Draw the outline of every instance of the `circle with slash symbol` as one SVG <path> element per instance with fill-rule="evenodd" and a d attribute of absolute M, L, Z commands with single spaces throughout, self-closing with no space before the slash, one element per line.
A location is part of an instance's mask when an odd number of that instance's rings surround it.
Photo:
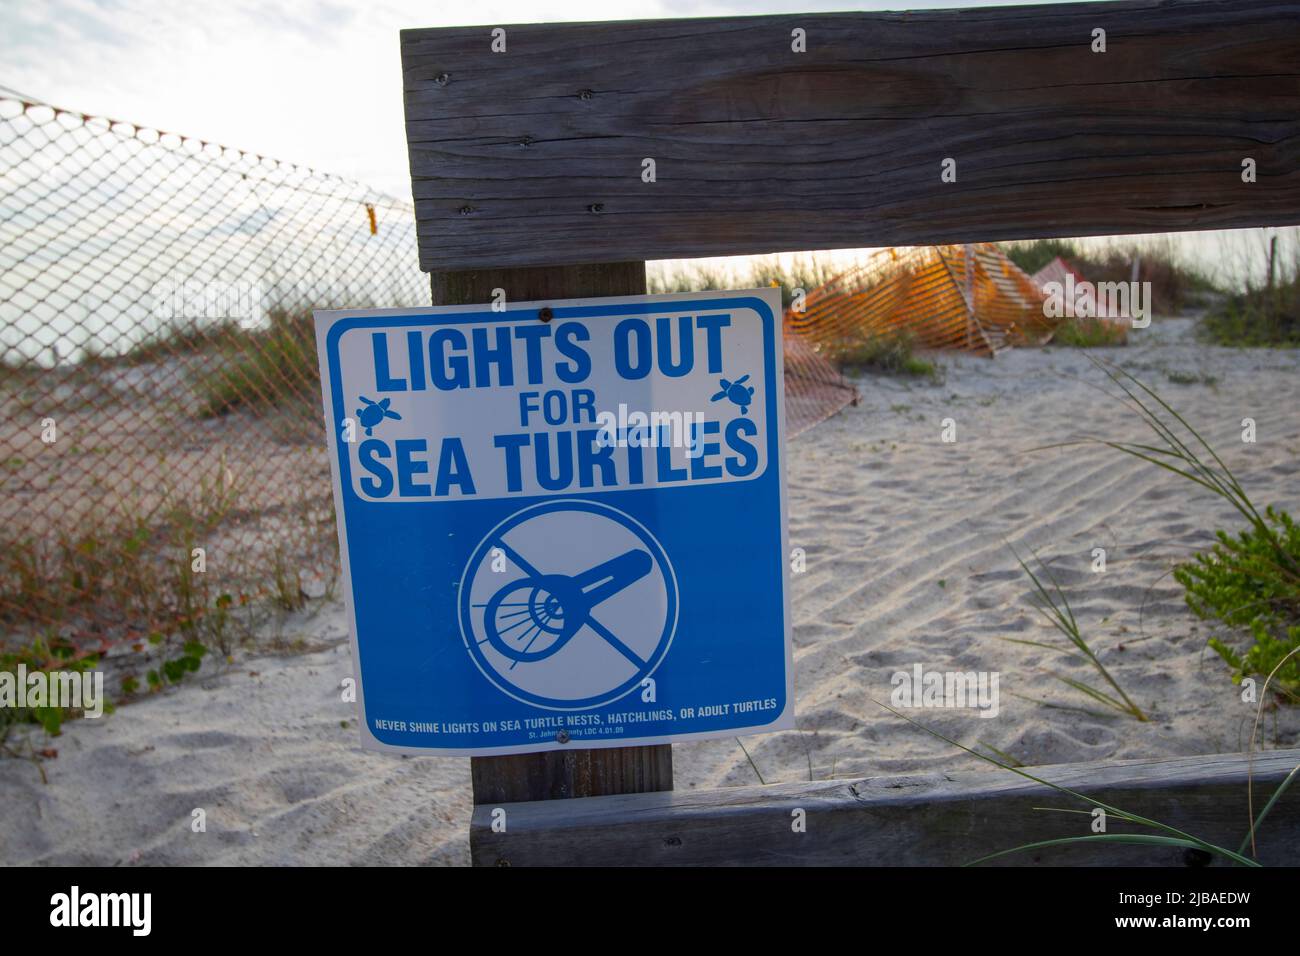
<path fill-rule="evenodd" d="M 549 709 L 576 710 L 608 703 L 636 689 L 662 662 L 672 641 L 678 616 L 678 591 L 673 569 L 661 545 L 643 525 L 619 510 L 596 502 L 564 499 L 534 505 L 513 514 L 487 534 L 470 557 L 460 584 L 460 625 L 466 649 L 483 675 L 509 697 Z"/>

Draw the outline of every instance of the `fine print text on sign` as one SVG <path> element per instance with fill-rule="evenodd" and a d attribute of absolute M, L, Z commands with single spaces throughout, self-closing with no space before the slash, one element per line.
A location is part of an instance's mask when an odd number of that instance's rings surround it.
<path fill-rule="evenodd" d="M 785 526 L 781 304 L 777 290 L 763 290 L 399 310 L 316 312 L 316 329 L 364 743 L 377 748 L 468 755 L 657 743 L 790 728 L 794 721 Z"/>

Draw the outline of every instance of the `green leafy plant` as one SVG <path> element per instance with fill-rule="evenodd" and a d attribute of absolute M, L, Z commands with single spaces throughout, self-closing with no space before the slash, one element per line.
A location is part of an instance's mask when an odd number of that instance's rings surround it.
<path fill-rule="evenodd" d="M 180 654 L 163 661 L 159 667 L 148 671 L 146 677 L 151 689 L 160 691 L 166 683 L 176 684 L 181 682 L 188 673 L 196 672 L 201 668 L 202 658 L 207 654 L 207 648 L 200 642 L 192 640 L 185 643 Z"/>
<path fill-rule="evenodd" d="M 1068 647 L 1061 647 L 1044 642 L 1013 638 L 1005 638 L 1011 642 L 1032 646 L 1084 660 L 1098 673 L 1113 691 L 1114 695 L 1086 682 L 1055 672 L 1049 672 L 1058 680 L 1106 707 L 1145 722 L 1149 718 L 1131 699 L 1092 650 L 1082 635 L 1076 618 L 1063 591 L 1048 566 L 1035 556 L 1044 575 L 1053 586 L 1050 591 L 1013 548 L 1013 553 L 1021 567 L 1029 577 L 1035 589 L 1035 608 L 1067 639 Z"/>
<path fill-rule="evenodd" d="M 1262 674 L 1270 665 L 1285 659 L 1290 652 L 1300 648 L 1300 627 L 1287 628 L 1284 637 L 1273 637 L 1257 622 L 1251 628 L 1255 643 L 1242 655 L 1218 638 L 1212 638 L 1207 642 L 1233 669 L 1233 682 L 1239 684 L 1246 676 Z M 1300 680 L 1296 677 L 1300 669 L 1293 661 L 1282 675 L 1277 687 L 1278 693 L 1293 702 L 1300 702 Z"/>
<path fill-rule="evenodd" d="M 1174 570 L 1174 578 L 1185 587 L 1188 606 L 1202 619 L 1217 620 L 1232 628 L 1244 628 L 1255 642 L 1242 652 L 1215 636 L 1208 644 L 1228 663 L 1238 684 L 1247 676 L 1268 674 L 1300 646 L 1300 581 L 1290 568 L 1300 564 L 1300 529 L 1288 513 L 1268 507 L 1263 515 L 1273 534 L 1267 535 L 1253 526 L 1233 536 L 1219 530 L 1216 545 Z M 1300 701 L 1300 658 L 1289 658 L 1274 680 L 1275 690 L 1293 701 Z M 1287 563 L 1278 562 L 1278 545 L 1289 559 Z"/>
<path fill-rule="evenodd" d="M 37 637 L 32 643 L 15 651 L 0 653 L 0 671 L 17 675 L 19 664 L 28 672 L 55 669 L 85 674 L 94 670 L 100 661 L 97 654 L 79 654 L 73 645 L 56 637 Z M 13 726 L 20 724 L 40 724 L 50 736 L 59 736 L 63 722 L 68 715 L 64 708 L 53 706 L 35 706 L 31 707 L 0 707 L 0 744 L 6 739 Z"/>

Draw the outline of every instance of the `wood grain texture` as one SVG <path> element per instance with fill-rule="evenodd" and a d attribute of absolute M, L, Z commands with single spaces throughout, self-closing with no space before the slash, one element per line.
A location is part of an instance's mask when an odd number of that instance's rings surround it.
<path fill-rule="evenodd" d="M 486 268 L 431 273 L 431 292 L 433 304 L 483 304 L 493 301 L 495 289 L 503 289 L 508 301 L 526 301 L 642 294 L 646 292 L 645 262 L 629 262 L 525 268 Z"/>
<path fill-rule="evenodd" d="M 654 746 L 552 751 L 536 754 L 472 758 L 471 765 L 474 804 L 493 807 L 509 803 L 669 791 L 673 788 L 672 747 L 667 744 Z"/>
<path fill-rule="evenodd" d="M 1091 810 L 1089 806 L 1004 770 L 834 781 L 600 798 L 575 802 L 505 805 L 507 832 L 491 833 L 489 808 L 477 808 L 472 823 L 472 854 L 477 865 L 870 865 L 885 866 L 960 865 L 998 851 L 1040 840 L 1088 834 L 1092 816 L 1035 810 L 1044 807 Z M 1071 764 L 1031 769 L 1034 775 L 1235 850 L 1249 829 L 1246 754 Z M 1097 846 L 1059 847 L 1012 855 L 995 862 L 1007 865 L 1201 865 L 1180 848 Z M 1300 786 L 1280 798 L 1257 834 L 1260 862 L 1292 866 L 1300 855 Z M 1253 761 L 1256 815 L 1278 784 L 1300 761 L 1300 750 L 1258 753 Z M 792 810 L 806 810 L 806 833 L 792 832 Z M 1110 818 L 1108 832 L 1150 832 Z"/>
<path fill-rule="evenodd" d="M 423 270 L 667 258 L 860 246 L 919 244 L 1300 223 L 1300 3 L 1295 0 L 1126 0 L 1122 2 L 933 11 L 506 26 L 507 53 L 492 53 L 489 27 L 405 30 L 401 36 L 407 139 Z M 957 183 L 940 182 L 941 159 L 957 159 Z M 1090 52 L 1092 29 L 1107 30 L 1107 53 Z M 641 182 L 642 159 L 656 159 L 657 183 Z M 807 53 L 791 52 L 791 30 L 807 32 Z M 1258 182 L 1242 183 L 1244 157 L 1256 159 Z"/>
<path fill-rule="evenodd" d="M 672 745 L 642 747 L 559 750 L 541 753 L 470 759 L 474 804 L 492 807 L 506 802 L 548 800 L 672 790 Z M 494 300 L 494 289 L 503 289 L 509 302 L 638 294 L 646 293 L 645 262 L 636 261 L 594 265 L 575 265 L 555 268 L 489 269 L 433 273 L 430 280 L 433 305 L 486 303 Z"/>

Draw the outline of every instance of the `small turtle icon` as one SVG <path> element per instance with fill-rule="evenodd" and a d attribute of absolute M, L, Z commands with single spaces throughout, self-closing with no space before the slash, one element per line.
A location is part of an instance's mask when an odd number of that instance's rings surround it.
<path fill-rule="evenodd" d="M 366 436 L 371 436 L 373 428 L 377 426 L 386 418 L 401 420 L 401 415 L 390 409 L 391 399 L 385 398 L 377 403 L 364 396 L 359 396 L 361 402 L 364 403 L 364 407 L 357 409 L 356 414 L 359 422 L 365 429 Z"/>
<path fill-rule="evenodd" d="M 752 403 L 753 395 L 755 390 L 753 386 L 744 386 L 750 375 L 746 374 L 732 383 L 725 378 L 720 379 L 720 390 L 712 396 L 711 401 L 717 401 L 726 398 L 736 405 L 741 407 L 741 414 L 747 414 L 748 406 Z"/>

